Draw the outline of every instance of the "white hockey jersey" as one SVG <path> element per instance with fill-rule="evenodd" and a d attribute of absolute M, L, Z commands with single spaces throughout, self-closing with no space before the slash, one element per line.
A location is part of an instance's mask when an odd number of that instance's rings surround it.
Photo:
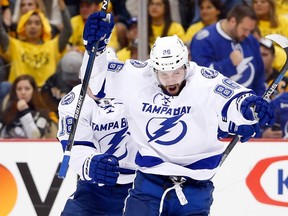
<path fill-rule="evenodd" d="M 243 124 L 254 124 L 255 122 L 245 120 L 237 109 L 236 99 L 242 95 L 252 91 L 241 86 L 212 69 L 201 67 L 191 61 L 187 71 L 187 81 L 179 96 L 173 96 L 165 95 L 159 87 L 149 60 L 142 62 L 134 60 L 127 60 L 125 64 L 118 61 L 113 61 L 107 62 L 105 53 L 95 58 L 90 84 L 93 94 L 97 93 L 102 85 L 104 79 L 106 76 L 106 85 L 105 89 L 107 96 L 120 99 L 124 104 L 128 111 L 128 121 L 131 129 L 131 133 L 133 137 L 141 147 L 136 156 L 136 162 L 142 172 L 171 176 L 184 176 L 199 180 L 203 180 L 210 179 L 218 169 L 220 160 L 225 146 L 217 138 L 218 126 L 224 131 L 228 131 L 229 122 L 232 121 L 238 125 Z M 85 69 L 89 55 L 85 54 L 80 76 L 84 76 Z M 108 67 L 108 72 L 104 69 Z"/>
<path fill-rule="evenodd" d="M 131 183 L 134 179 L 136 167 L 135 161 L 135 157 L 137 150 L 136 144 L 131 137 L 126 116 L 126 112 L 122 102 L 112 98 L 104 98 L 97 102 L 87 95 L 86 95 L 83 104 L 78 123 L 74 139 L 74 144 L 71 153 L 71 157 L 69 165 L 80 177 L 82 179 L 84 179 L 82 173 L 82 166 L 87 157 L 93 154 L 99 154 L 106 153 L 115 155 L 119 159 L 120 173 L 117 183 L 120 184 L 124 184 Z M 68 142 L 68 138 L 70 133 L 76 106 L 82 85 L 78 85 L 71 90 L 61 101 L 58 108 L 59 116 L 59 127 L 57 136 L 64 149 Z"/>

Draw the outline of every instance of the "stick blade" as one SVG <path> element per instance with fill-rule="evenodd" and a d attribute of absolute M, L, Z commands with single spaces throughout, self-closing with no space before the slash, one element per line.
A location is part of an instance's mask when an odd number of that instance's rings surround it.
<path fill-rule="evenodd" d="M 279 34 L 270 34 L 264 37 L 268 39 L 269 39 L 277 43 L 278 44 L 284 49 L 287 47 L 288 47 L 288 38 L 286 38 L 286 37 Z"/>

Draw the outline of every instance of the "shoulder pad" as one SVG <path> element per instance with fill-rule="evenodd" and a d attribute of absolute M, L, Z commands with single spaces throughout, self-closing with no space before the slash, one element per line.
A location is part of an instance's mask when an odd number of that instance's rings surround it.
<path fill-rule="evenodd" d="M 138 60 L 132 59 L 130 59 L 130 64 L 135 67 L 138 68 L 143 68 L 149 63 L 147 61 L 143 62 Z"/>
<path fill-rule="evenodd" d="M 202 68 L 201 71 L 202 76 L 208 79 L 212 79 L 217 77 L 219 73 L 219 72 L 213 69 L 207 68 Z"/>
<path fill-rule="evenodd" d="M 70 92 L 66 95 L 62 99 L 60 103 L 62 104 L 60 105 L 66 105 L 70 104 L 74 101 L 75 97 L 75 93 L 71 91 L 72 92 Z"/>
<path fill-rule="evenodd" d="M 123 68 L 124 64 L 124 63 L 120 61 L 115 60 L 113 61 L 109 61 L 108 64 L 108 71 L 114 72 L 118 72 Z"/>

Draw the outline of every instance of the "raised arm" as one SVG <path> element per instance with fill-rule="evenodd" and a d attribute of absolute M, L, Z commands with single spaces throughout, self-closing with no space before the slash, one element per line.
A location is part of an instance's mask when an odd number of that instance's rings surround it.
<path fill-rule="evenodd" d="M 59 52 L 61 52 L 65 49 L 70 37 L 72 34 L 72 27 L 70 22 L 70 18 L 71 18 L 70 14 L 65 4 L 64 0 L 58 0 L 58 2 L 61 13 L 63 24 L 63 28 L 60 33 L 59 38 Z"/>
<path fill-rule="evenodd" d="M 2 7 L 0 7 L 0 46 L 2 50 L 3 48 L 3 51 L 7 51 L 8 47 L 9 39 L 9 37 L 5 29 L 3 22 L 3 18 Z"/>

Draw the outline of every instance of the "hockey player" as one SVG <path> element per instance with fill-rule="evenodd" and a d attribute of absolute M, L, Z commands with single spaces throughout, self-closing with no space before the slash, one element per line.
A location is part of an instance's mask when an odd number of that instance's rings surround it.
<path fill-rule="evenodd" d="M 135 141 L 131 138 L 127 120 L 125 108 L 122 102 L 114 98 L 102 98 L 105 94 L 103 87 L 95 96 L 88 87 L 87 94 L 84 100 L 77 127 L 74 139 L 74 144 L 71 153 L 71 157 L 69 165 L 80 177 L 78 182 L 76 191 L 67 201 L 61 216 L 100 216 L 104 215 L 113 216 L 119 216 L 123 215 L 124 201 L 128 195 L 128 191 L 132 186 L 132 182 L 135 176 L 136 165 L 134 161 L 137 147 Z M 59 115 L 59 127 L 57 136 L 62 145 L 64 150 L 67 144 L 72 125 L 74 113 L 76 108 L 81 88 L 81 85 L 76 85 L 60 102 L 58 107 Z M 108 38 L 111 33 L 105 30 Z M 113 27 L 113 23 L 108 25 Z"/>
<path fill-rule="evenodd" d="M 133 60 L 127 60 L 125 64 L 114 61 L 107 62 L 106 51 L 98 50 L 100 55 L 95 58 L 90 84 L 93 94 L 98 93 L 105 78 L 107 96 L 121 99 L 125 105 L 132 136 L 140 146 L 135 160 L 139 168 L 126 201 L 124 215 L 129 216 L 174 215 L 197 215 L 208 216 L 213 199 L 212 195 L 214 187 L 211 178 L 218 169 L 225 145 L 218 140 L 217 133 L 218 129 L 225 133 L 239 135 L 242 142 L 246 141 L 259 131 L 259 125 L 271 125 L 274 121 L 274 112 L 268 102 L 255 95 L 253 91 L 242 86 L 224 76 L 215 70 L 199 66 L 193 62 L 189 62 L 187 48 L 177 36 L 170 36 L 157 39 L 150 53 L 150 59 L 144 62 Z M 99 44 L 103 42 L 106 34 L 103 30 L 103 22 L 98 21 L 101 16 L 94 14 L 89 17 L 90 21 L 86 24 L 83 37 L 87 44 L 82 66 L 81 75 L 83 77 L 89 54 L 95 41 L 100 40 Z"/>
<path fill-rule="evenodd" d="M 88 94 L 84 101 L 76 131 L 74 144 L 71 153 L 70 166 L 80 177 L 77 186 L 76 192 L 69 198 L 61 215 L 63 216 L 74 215 L 72 216 L 109 215 L 118 216 L 122 215 L 124 205 L 124 201 L 128 194 L 128 189 L 132 187 L 132 182 L 134 178 L 136 166 L 134 160 L 136 152 L 136 147 L 135 142 L 131 139 L 124 107 L 122 102 L 112 98 L 106 98 L 98 99 L 88 89 Z M 59 126 L 58 137 L 64 149 L 67 144 L 73 118 L 81 85 L 78 85 L 69 93 L 63 98 L 59 104 Z"/>

